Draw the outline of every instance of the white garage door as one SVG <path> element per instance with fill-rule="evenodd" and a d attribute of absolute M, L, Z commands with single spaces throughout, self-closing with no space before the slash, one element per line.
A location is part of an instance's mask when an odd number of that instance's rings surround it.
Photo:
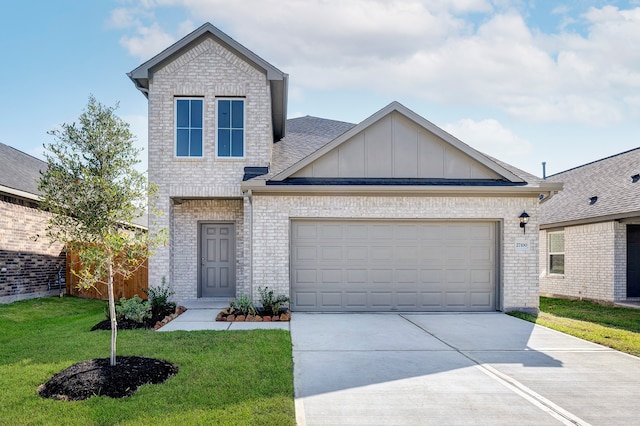
<path fill-rule="evenodd" d="M 496 311 L 496 227 L 496 222 L 447 222 L 328 220 L 293 220 L 291 224 L 291 309 L 299 311 Z"/>

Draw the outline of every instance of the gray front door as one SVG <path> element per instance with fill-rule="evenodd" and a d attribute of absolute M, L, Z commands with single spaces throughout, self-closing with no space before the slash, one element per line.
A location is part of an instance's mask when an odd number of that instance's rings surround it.
<path fill-rule="evenodd" d="M 235 296 L 235 226 L 231 223 L 204 223 L 200 225 L 200 266 L 199 279 L 200 297 L 231 297 Z"/>

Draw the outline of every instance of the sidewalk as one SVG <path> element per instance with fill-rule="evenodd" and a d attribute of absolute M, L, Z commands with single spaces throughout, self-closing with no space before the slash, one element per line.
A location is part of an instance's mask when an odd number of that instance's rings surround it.
<path fill-rule="evenodd" d="M 289 322 L 216 322 L 215 318 L 219 311 L 229 305 L 225 304 L 218 307 L 209 305 L 206 308 L 191 304 L 186 304 L 187 311 L 158 330 L 158 331 L 163 332 L 183 330 L 184 331 L 207 330 L 242 330 L 265 329 L 280 329 L 290 331 Z"/>

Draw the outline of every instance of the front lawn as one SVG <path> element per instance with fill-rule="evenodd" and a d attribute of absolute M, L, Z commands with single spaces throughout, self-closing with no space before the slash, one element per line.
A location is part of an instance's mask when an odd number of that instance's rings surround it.
<path fill-rule="evenodd" d="M 295 425 L 291 347 L 290 333 L 281 330 L 168 332 L 164 333 L 145 330 L 119 330 L 117 355 L 134 355 L 163 359 L 177 364 L 180 369 L 177 375 L 162 384 L 142 386 L 132 397 L 121 399 L 94 397 L 84 401 L 68 402 L 41 398 L 36 391 L 37 387 L 48 380 L 56 373 L 80 361 L 109 356 L 110 331 L 88 331 L 104 317 L 105 302 L 68 297 L 31 300 L 0 306 L 0 425 L 147 425 L 206 424 L 229 425 Z"/>
<path fill-rule="evenodd" d="M 540 297 L 540 312 L 536 315 L 518 312 L 509 313 L 512 315 L 544 326 L 633 355 L 640 356 L 640 310 L 621 307 L 605 306 L 591 302 Z"/>

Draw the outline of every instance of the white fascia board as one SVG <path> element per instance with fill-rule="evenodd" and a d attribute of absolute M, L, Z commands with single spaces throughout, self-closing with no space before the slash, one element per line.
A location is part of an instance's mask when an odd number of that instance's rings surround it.
<path fill-rule="evenodd" d="M 35 201 L 40 201 L 41 197 L 38 195 L 34 194 L 24 191 L 0 185 L 0 193 L 5 193 L 22 198 L 23 198 Z"/>

